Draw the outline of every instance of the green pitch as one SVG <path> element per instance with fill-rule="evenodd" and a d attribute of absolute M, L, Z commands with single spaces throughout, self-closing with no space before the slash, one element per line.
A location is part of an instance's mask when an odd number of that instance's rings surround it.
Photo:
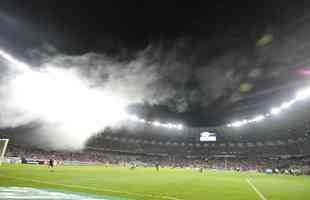
<path fill-rule="evenodd" d="M 223 172 L 209 171 L 202 173 L 189 169 L 162 169 L 158 172 L 153 168 L 138 168 L 134 170 L 121 167 L 87 166 L 65 166 L 57 167 L 54 172 L 50 172 L 46 166 L 1 165 L 0 168 L 0 187 L 14 186 L 38 188 L 87 193 L 98 195 L 118 197 L 125 199 L 142 200 L 215 200 L 304 200 L 310 200 L 310 177 L 303 176 L 297 177 L 274 175 L 267 175 L 252 173 Z"/>

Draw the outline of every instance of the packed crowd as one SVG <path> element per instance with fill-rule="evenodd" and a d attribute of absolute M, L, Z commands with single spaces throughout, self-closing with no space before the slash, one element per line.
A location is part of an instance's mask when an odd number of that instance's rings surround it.
<path fill-rule="evenodd" d="M 147 167 L 156 166 L 178 168 L 204 168 L 220 170 L 256 171 L 263 171 L 266 169 L 275 169 L 279 170 L 292 169 L 305 169 L 309 170 L 310 166 L 310 157 L 308 156 L 303 157 L 281 158 L 246 157 L 210 157 L 202 156 L 200 157 L 182 156 L 177 155 L 173 156 L 138 154 L 130 152 L 108 151 L 101 149 L 89 148 L 82 151 L 69 152 L 63 151 L 49 151 L 36 148 L 11 144 L 8 149 L 6 157 L 17 157 L 29 159 L 44 160 L 54 159 L 60 162 L 58 163 L 72 162 L 76 161 L 97 164 L 107 164 L 127 166 L 137 165 Z"/>
<path fill-rule="evenodd" d="M 14 145 L 10 144 L 7 150 L 6 157 L 16 157 L 34 159 L 40 160 L 53 159 L 60 161 L 77 161 L 93 163 L 104 163 L 117 164 L 123 162 L 129 162 L 131 158 L 130 156 L 124 155 L 119 154 L 119 155 L 109 153 L 105 153 L 98 151 L 87 150 L 75 151 L 63 151 L 45 150 L 38 148 L 31 147 L 27 146 Z"/>
<path fill-rule="evenodd" d="M 169 156 L 179 155 L 200 156 L 225 155 L 245 156 L 260 155 L 267 157 L 275 156 L 294 155 L 310 155 L 310 139 L 301 138 L 294 140 L 287 140 L 286 142 L 276 141 L 278 140 L 252 143 L 242 142 L 214 142 L 210 143 L 192 142 L 178 142 L 158 140 L 159 141 L 151 140 L 135 140 L 122 137 L 115 137 L 107 135 L 95 138 L 88 144 L 93 147 L 102 148 L 107 150 L 126 151 L 138 153 L 159 154 Z"/>

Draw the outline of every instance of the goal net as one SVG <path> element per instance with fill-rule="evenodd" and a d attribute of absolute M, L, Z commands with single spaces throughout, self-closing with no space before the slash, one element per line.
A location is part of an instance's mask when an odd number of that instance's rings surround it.
<path fill-rule="evenodd" d="M 4 156 L 6 151 L 9 140 L 10 139 L 0 139 L 0 166 L 4 160 Z"/>

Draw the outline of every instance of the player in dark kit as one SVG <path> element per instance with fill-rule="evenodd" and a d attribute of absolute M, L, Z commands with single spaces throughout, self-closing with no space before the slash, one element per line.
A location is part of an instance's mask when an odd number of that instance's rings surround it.
<path fill-rule="evenodd" d="M 53 159 L 50 159 L 48 163 L 48 167 L 52 170 L 50 171 L 53 171 L 54 165 L 55 164 Z"/>
<path fill-rule="evenodd" d="M 202 173 L 204 172 L 204 168 L 202 166 L 199 168 L 199 172 Z"/>
<path fill-rule="evenodd" d="M 52 168 L 54 167 L 54 163 L 53 159 L 50 159 L 49 162 L 49 167 Z"/>
<path fill-rule="evenodd" d="M 159 171 L 159 163 L 156 163 L 155 166 L 157 171 Z"/>

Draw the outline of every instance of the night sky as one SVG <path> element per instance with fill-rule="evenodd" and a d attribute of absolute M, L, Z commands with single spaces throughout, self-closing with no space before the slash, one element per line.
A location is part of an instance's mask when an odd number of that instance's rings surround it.
<path fill-rule="evenodd" d="M 305 1 L 266 1 L 203 1 L 199 2 L 165 1 L 64 1 L 2 0 L 0 8 L 0 45 L 14 53 L 20 58 L 34 64 L 40 63 L 45 56 L 56 56 L 60 54 L 68 56 L 81 56 L 92 52 L 119 63 L 130 63 L 143 60 L 146 66 L 142 66 L 141 70 L 153 67 L 160 76 L 156 81 L 147 83 L 146 88 L 155 92 L 143 100 L 145 102 L 131 105 L 128 110 L 149 119 L 176 120 L 190 126 L 210 126 L 223 124 L 234 119 L 264 112 L 272 106 L 290 97 L 296 89 L 302 87 L 307 81 L 309 77 L 298 74 L 298 70 L 310 67 L 308 56 L 310 44 L 310 4 Z M 112 76 L 105 73 L 101 80 L 102 84 Z M 82 70 L 86 70 L 92 66 L 84 65 Z M 154 102 L 149 99 L 159 98 Z M 141 82 L 146 77 L 141 76 Z M 139 76 L 139 70 L 135 74 Z"/>

